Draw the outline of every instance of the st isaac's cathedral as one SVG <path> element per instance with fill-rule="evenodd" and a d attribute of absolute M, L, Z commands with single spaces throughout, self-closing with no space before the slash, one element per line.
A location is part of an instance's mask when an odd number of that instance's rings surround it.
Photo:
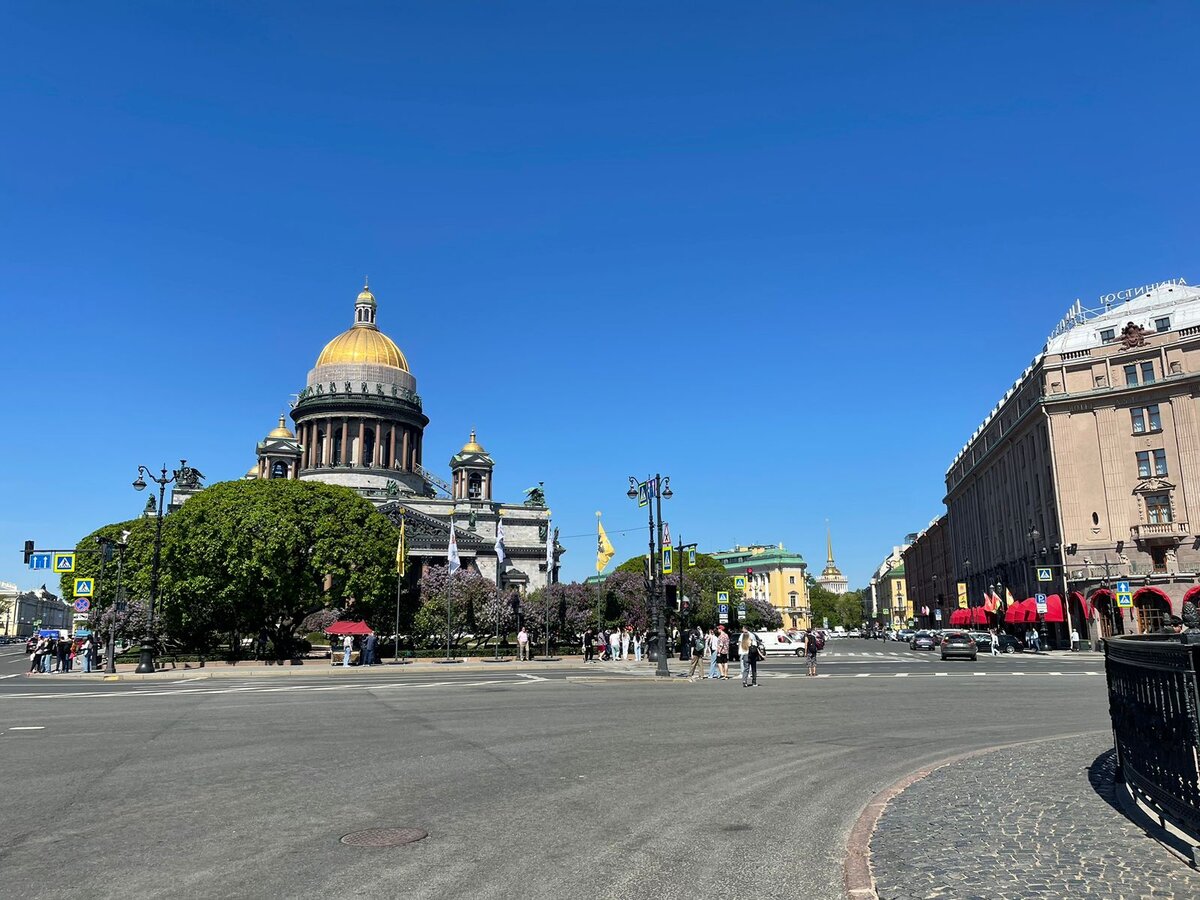
<path fill-rule="evenodd" d="M 506 504 L 493 499 L 494 461 L 472 433 L 466 444 L 449 460 L 450 482 L 446 482 L 422 466 L 423 431 L 429 422 L 405 355 L 376 325 L 377 302 L 366 285 L 355 301 L 353 326 L 327 342 L 290 412 L 296 431 L 287 428 L 284 415 L 257 447 L 257 464 L 248 471 L 245 478 L 314 480 L 350 487 L 373 503 L 398 526 L 403 515 L 411 568 L 418 570 L 426 564 L 445 564 L 452 526 L 463 570 L 474 569 L 504 589 L 525 593 L 554 581 L 554 572 L 547 572 L 547 542 L 553 540 L 542 487 L 528 489 L 524 503 Z M 505 563 L 499 564 L 496 543 L 497 524 L 503 518 Z M 556 544 L 555 563 L 562 550 Z"/>

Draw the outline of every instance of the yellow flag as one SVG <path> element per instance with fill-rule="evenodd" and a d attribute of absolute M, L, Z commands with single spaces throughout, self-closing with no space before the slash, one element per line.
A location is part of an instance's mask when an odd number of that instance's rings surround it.
<path fill-rule="evenodd" d="M 614 549 L 605 532 L 602 524 L 598 519 L 598 545 L 596 563 L 596 569 L 598 573 L 602 571 L 615 554 Z"/>
<path fill-rule="evenodd" d="M 402 577 L 406 574 L 407 561 L 406 546 L 406 542 L 405 519 L 402 517 L 400 533 L 396 555 L 396 562 L 398 574 Z"/>

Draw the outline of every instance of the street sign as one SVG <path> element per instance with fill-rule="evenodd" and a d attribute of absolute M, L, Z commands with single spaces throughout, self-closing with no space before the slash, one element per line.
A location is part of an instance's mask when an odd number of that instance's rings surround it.
<path fill-rule="evenodd" d="M 1122 608 L 1128 608 L 1132 607 L 1132 593 L 1127 591 L 1118 591 L 1116 595 L 1118 606 Z"/>
<path fill-rule="evenodd" d="M 53 566 L 53 554 L 48 552 L 37 552 L 30 556 L 29 568 L 32 570 L 51 570 Z"/>
<path fill-rule="evenodd" d="M 90 607 L 90 601 L 85 597 L 80 597 L 74 601 L 73 606 L 77 612 L 86 612 Z"/>
<path fill-rule="evenodd" d="M 645 481 L 638 484 L 638 504 L 639 508 L 643 508 L 647 506 L 649 502 L 648 484 Z"/>
<path fill-rule="evenodd" d="M 1036 608 L 1038 615 L 1045 615 L 1047 611 L 1047 595 L 1041 593 L 1035 594 Z"/>
<path fill-rule="evenodd" d="M 89 597 L 93 596 L 94 579 L 90 578 L 76 578 L 74 581 L 74 593 L 76 597 Z"/>
<path fill-rule="evenodd" d="M 719 604 L 728 604 L 729 600 L 729 592 L 725 591 L 719 591 L 717 594 L 717 599 Z"/>
<path fill-rule="evenodd" d="M 744 575 L 734 575 L 734 587 L 738 590 L 745 590 L 746 586 L 746 579 Z"/>
<path fill-rule="evenodd" d="M 1128 581 L 1117 581 L 1116 588 L 1117 593 L 1131 593 L 1130 582 Z"/>
<path fill-rule="evenodd" d="M 969 604 L 968 602 L 967 585 L 965 582 L 957 582 L 957 590 L 958 604 L 959 608 L 967 608 Z"/>
<path fill-rule="evenodd" d="M 668 522 L 663 521 L 661 524 L 662 531 L 661 536 L 661 544 L 664 546 L 668 546 L 672 544 Z"/>
<path fill-rule="evenodd" d="M 91 631 L 88 629 L 77 629 L 75 632 L 75 637 L 82 638 L 91 636 Z"/>
<path fill-rule="evenodd" d="M 662 572 L 665 574 L 671 574 L 673 571 L 673 548 L 666 546 L 662 550 Z"/>
<path fill-rule="evenodd" d="M 696 547 L 690 547 L 687 551 L 687 565 L 693 568 L 696 564 Z"/>
<path fill-rule="evenodd" d="M 939 607 L 939 609 L 935 610 L 935 620 L 939 622 L 942 620 L 942 611 Z"/>
<path fill-rule="evenodd" d="M 1037 580 L 1040 582 L 1048 582 L 1052 581 L 1052 569 L 1049 567 L 1037 567 Z"/>
<path fill-rule="evenodd" d="M 53 555 L 53 571 L 57 573 L 70 573 L 75 571 L 75 553 L 73 552 L 55 552 Z"/>
<path fill-rule="evenodd" d="M 718 603 L 718 618 L 720 624 L 727 624 L 729 620 L 729 603 Z"/>
<path fill-rule="evenodd" d="M 744 617 L 747 613 L 747 606 L 743 603 L 738 605 L 738 611 L 739 617 Z"/>

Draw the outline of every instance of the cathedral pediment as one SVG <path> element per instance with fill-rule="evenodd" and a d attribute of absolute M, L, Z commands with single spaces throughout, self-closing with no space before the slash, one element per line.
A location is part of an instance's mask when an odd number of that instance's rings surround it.
<path fill-rule="evenodd" d="M 449 522 L 417 511 L 399 502 L 392 501 L 377 508 L 399 529 L 403 512 L 407 545 L 413 549 L 439 549 L 444 551 L 449 544 L 450 528 Z M 493 546 L 489 541 L 469 531 L 455 528 L 456 542 L 460 549 L 475 551 L 489 549 Z"/>

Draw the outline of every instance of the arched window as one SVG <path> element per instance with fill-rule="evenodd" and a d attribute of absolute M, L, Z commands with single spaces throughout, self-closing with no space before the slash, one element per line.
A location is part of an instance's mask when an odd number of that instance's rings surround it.
<path fill-rule="evenodd" d="M 333 454 L 332 465 L 336 466 L 343 464 L 343 433 L 344 429 L 338 427 L 333 433 Z"/>
<path fill-rule="evenodd" d="M 468 480 L 468 498 L 474 500 L 480 499 L 482 495 L 482 476 L 478 473 L 470 473 Z"/>
<path fill-rule="evenodd" d="M 288 476 L 288 469 L 287 464 L 281 461 L 277 461 L 272 464 L 270 479 L 286 479 Z"/>
<path fill-rule="evenodd" d="M 1132 598 L 1136 612 L 1139 632 L 1143 634 L 1160 632 L 1166 619 L 1170 614 L 1169 603 L 1157 592 L 1150 590 L 1141 590 Z"/>
<path fill-rule="evenodd" d="M 373 466 L 375 446 L 376 442 L 374 429 L 370 428 L 364 428 L 364 443 L 362 456 L 360 461 L 360 465 L 367 467 Z"/>
<path fill-rule="evenodd" d="M 789 600 L 789 606 L 793 608 L 797 607 L 798 603 L 798 592 L 789 592 L 788 596 Z"/>
<path fill-rule="evenodd" d="M 325 445 L 326 432 L 322 429 L 316 430 L 316 462 L 318 466 L 325 466 L 329 465 L 329 461 L 325 456 L 326 452 Z"/>

